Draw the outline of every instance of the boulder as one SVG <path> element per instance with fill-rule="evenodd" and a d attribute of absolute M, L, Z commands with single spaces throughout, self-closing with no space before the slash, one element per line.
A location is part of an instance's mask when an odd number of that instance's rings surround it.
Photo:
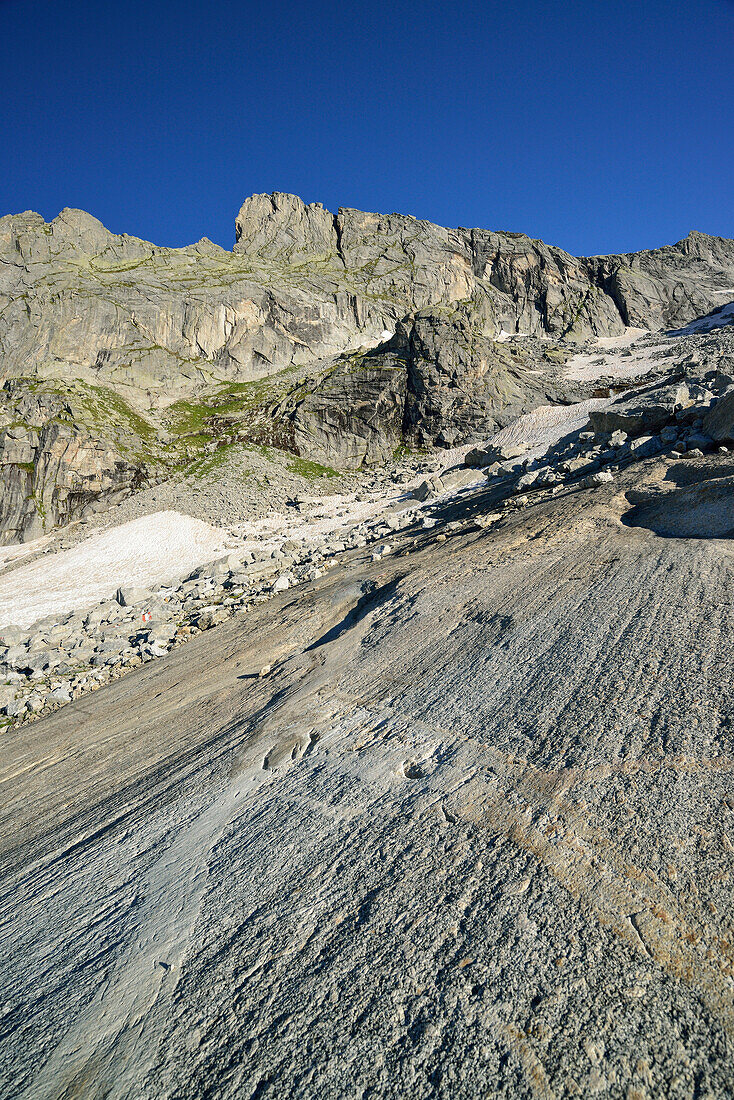
<path fill-rule="evenodd" d="M 593 473 L 582 479 L 580 483 L 580 488 L 593 488 L 613 481 L 613 476 L 611 472 L 606 470 L 602 470 Z"/>
<path fill-rule="evenodd" d="M 454 490 L 463 488 L 476 483 L 479 476 L 475 470 L 464 468 L 457 468 L 442 473 L 440 479 L 444 490 Z"/>
<path fill-rule="evenodd" d="M 38 678 L 51 668 L 52 662 L 49 653 L 38 652 L 30 656 L 19 666 L 20 670 L 24 672 L 31 678 Z"/>
<path fill-rule="evenodd" d="M 28 638 L 28 629 L 17 626 L 13 624 L 9 624 L 0 630 L 0 640 L 5 646 L 12 647 L 17 645 Z"/>
<path fill-rule="evenodd" d="M 705 413 L 703 421 L 703 429 L 706 435 L 716 442 L 734 440 L 734 389 L 731 389 L 710 409 Z"/>
<path fill-rule="evenodd" d="M 162 622 L 158 621 L 149 623 L 147 630 L 140 631 L 139 634 L 145 637 L 151 644 L 166 645 L 175 637 L 178 628 L 176 622 Z"/>
<path fill-rule="evenodd" d="M 499 463 L 495 461 L 490 465 L 483 468 L 483 475 L 489 480 L 502 475 L 505 473 L 504 467 Z"/>
<path fill-rule="evenodd" d="M 134 607 L 150 601 L 153 596 L 153 591 L 141 587 L 125 586 L 118 588 L 116 595 L 116 599 L 119 604 L 124 607 Z"/>
<path fill-rule="evenodd" d="M 503 462 L 508 462 L 521 457 L 526 454 L 528 449 L 527 444 L 522 443 L 518 444 L 504 444 L 488 447 L 488 453 L 493 456 L 494 461 Z"/>
<path fill-rule="evenodd" d="M 59 687 L 50 692 L 48 698 L 49 701 L 57 704 L 65 704 L 71 701 L 71 695 L 68 689 L 63 687 Z"/>
<path fill-rule="evenodd" d="M 645 435 L 629 441 L 629 453 L 635 459 L 642 459 L 656 454 L 661 450 L 662 446 L 661 440 L 659 436 Z"/>
<path fill-rule="evenodd" d="M 229 617 L 227 609 L 215 604 L 214 606 L 202 608 L 199 612 L 194 621 L 196 626 L 201 630 L 207 630 L 225 621 Z"/>
<path fill-rule="evenodd" d="M 473 448 L 466 453 L 464 460 L 464 466 L 473 469 L 481 469 L 497 461 L 494 450 L 481 448 Z"/>
<path fill-rule="evenodd" d="M 562 472 L 573 477 L 583 473 L 589 473 L 598 467 L 598 462 L 594 459 L 590 459 L 584 455 L 578 455 L 562 463 L 560 468 Z"/>
<path fill-rule="evenodd" d="M 515 492 L 521 492 L 535 485 L 538 480 L 539 475 L 537 471 L 534 471 L 523 474 L 518 480 L 515 486 Z"/>
<path fill-rule="evenodd" d="M 590 420 L 596 431 L 614 433 L 618 431 L 634 436 L 657 430 L 666 424 L 674 415 L 677 409 L 685 409 L 693 404 L 689 389 L 685 382 L 675 381 L 650 386 L 619 398 L 604 409 L 591 411 Z"/>
<path fill-rule="evenodd" d="M 421 502 L 425 502 L 443 491 L 444 491 L 444 484 L 440 475 L 435 475 L 420 483 L 412 492 L 413 498 Z"/>
<path fill-rule="evenodd" d="M 688 436 L 686 441 L 689 449 L 698 449 L 704 452 L 710 449 L 713 445 L 714 441 L 711 436 L 702 432 L 693 432 Z"/>

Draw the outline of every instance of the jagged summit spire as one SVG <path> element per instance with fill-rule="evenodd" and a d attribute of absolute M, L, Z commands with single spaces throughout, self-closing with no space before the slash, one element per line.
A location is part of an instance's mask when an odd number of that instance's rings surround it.
<path fill-rule="evenodd" d="M 255 254 L 266 252 L 274 258 L 303 260 L 327 258 L 338 252 L 338 239 L 334 216 L 319 203 L 305 204 L 298 196 L 279 192 L 269 194 L 256 194 L 245 200 L 236 218 L 236 240 L 234 251 Z"/>

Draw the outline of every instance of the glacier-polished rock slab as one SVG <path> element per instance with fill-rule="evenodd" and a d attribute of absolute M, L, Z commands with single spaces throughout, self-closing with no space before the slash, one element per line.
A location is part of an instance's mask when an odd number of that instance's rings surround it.
<path fill-rule="evenodd" d="M 361 550 L 308 589 L 292 591 L 56 714 L 5 736 L 2 764 L 0 917 L 3 997 L 2 1096 L 185 1097 L 727 1096 L 734 1085 L 731 1041 L 734 1024 L 731 931 L 734 798 L 731 715 L 733 565 L 728 542 L 666 538 L 619 523 L 640 472 L 622 471 L 613 484 L 529 507 L 488 531 L 396 534 L 394 555 L 372 564 Z M 666 464 L 652 459 L 651 485 Z M 469 506 L 452 503 L 445 519 Z"/>

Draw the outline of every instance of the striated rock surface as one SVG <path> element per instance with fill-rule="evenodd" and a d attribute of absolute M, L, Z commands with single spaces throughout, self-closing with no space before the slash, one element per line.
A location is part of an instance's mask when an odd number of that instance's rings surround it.
<path fill-rule="evenodd" d="M 390 533 L 392 555 L 350 554 L 308 586 L 286 591 L 97 692 L 4 735 L 0 884 L 4 1031 L 0 1086 L 3 1095 L 171 1098 L 433 1097 L 730 1097 L 734 1086 L 731 910 L 734 813 L 732 706 L 732 564 L 720 524 L 706 529 L 692 513 L 731 499 L 732 455 L 683 461 L 653 457 L 593 486 L 501 510 L 494 490 L 437 508 L 431 526 Z M 120 605 L 97 608 L 97 626 L 131 628 Z M 157 654 L 169 639 L 159 628 L 146 650 Z"/>

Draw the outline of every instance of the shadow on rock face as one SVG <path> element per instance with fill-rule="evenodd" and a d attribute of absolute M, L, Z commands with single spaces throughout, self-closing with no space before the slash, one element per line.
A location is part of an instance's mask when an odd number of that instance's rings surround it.
<path fill-rule="evenodd" d="M 714 458 L 708 458 L 705 462 L 694 463 L 687 461 L 680 461 L 671 466 L 666 473 L 664 481 L 681 488 L 697 485 L 717 479 L 723 479 L 734 476 L 734 461 L 720 461 Z"/>
<path fill-rule="evenodd" d="M 626 526 L 646 528 L 663 537 L 688 538 L 734 538 L 734 473 L 721 477 L 721 469 L 714 467 L 707 470 L 699 468 L 695 472 L 702 475 L 696 482 L 691 475 L 695 471 L 687 471 L 682 477 L 684 484 L 670 491 L 629 491 L 626 497 L 633 506 L 621 519 Z"/>

